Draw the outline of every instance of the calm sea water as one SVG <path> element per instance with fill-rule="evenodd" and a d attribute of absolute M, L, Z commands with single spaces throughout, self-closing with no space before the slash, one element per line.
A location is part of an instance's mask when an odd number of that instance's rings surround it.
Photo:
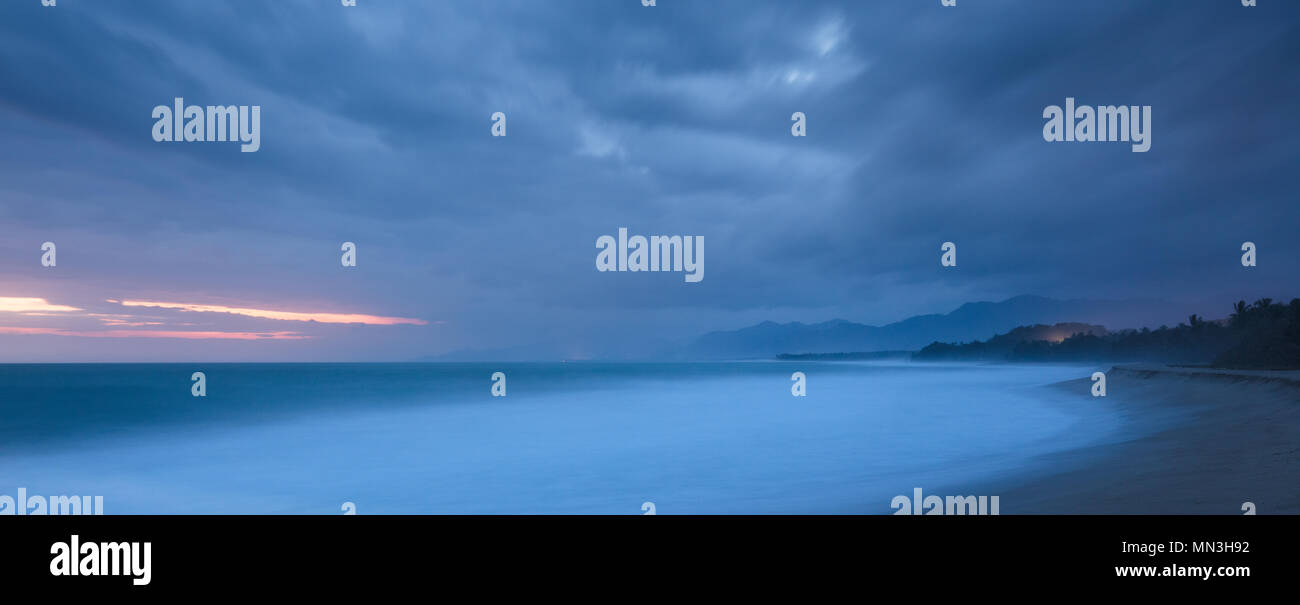
<path fill-rule="evenodd" d="M 929 493 L 1033 469 L 1040 455 L 1105 439 L 1121 428 L 1112 412 L 1042 385 L 1088 376 L 1093 367 L 880 363 L 741 362 L 684 364 L 212 364 L 0 365 L 0 494 L 17 494 L 103 496 L 105 513 L 339 513 L 343 502 L 354 502 L 358 513 L 641 513 L 642 502 L 653 502 L 658 513 L 889 513 L 889 499 L 921 486 Z M 190 396 L 192 372 L 207 373 L 207 398 Z M 807 397 L 791 397 L 793 371 L 808 374 Z M 508 396 L 492 398 L 490 375 L 506 372 Z"/>

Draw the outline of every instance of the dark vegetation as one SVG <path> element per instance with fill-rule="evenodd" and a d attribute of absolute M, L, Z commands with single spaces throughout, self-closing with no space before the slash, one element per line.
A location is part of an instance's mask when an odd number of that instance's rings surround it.
<path fill-rule="evenodd" d="M 920 352 L 913 355 L 914 359 L 931 361 L 948 360 L 1010 360 L 1020 348 L 1028 344 L 1061 342 L 1067 339 L 1078 336 L 1093 336 L 1104 337 L 1107 333 L 1105 327 L 1080 323 L 1059 323 L 1054 325 L 1037 324 L 1032 326 L 1022 326 L 1014 329 L 1007 333 L 994 336 L 986 341 L 977 341 L 961 344 L 934 343 L 926 347 Z"/>
<path fill-rule="evenodd" d="M 913 356 L 916 360 L 947 360 L 1068 361 L 1147 361 L 1169 363 L 1209 364 L 1215 367 L 1242 369 L 1300 369 L 1300 299 L 1293 299 L 1289 304 L 1275 303 L 1270 299 L 1261 299 L 1252 304 L 1238 301 L 1228 319 L 1208 321 L 1194 314 L 1175 327 L 1107 332 L 1099 327 L 1080 324 L 1064 324 L 1022 327 L 987 340 L 960 344 L 932 343 Z M 1070 328 L 1071 334 L 1062 340 L 1035 336 Z"/>

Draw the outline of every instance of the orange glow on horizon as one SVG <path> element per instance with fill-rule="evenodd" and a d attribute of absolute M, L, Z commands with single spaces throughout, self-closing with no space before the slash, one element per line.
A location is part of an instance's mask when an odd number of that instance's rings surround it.
<path fill-rule="evenodd" d="M 294 332 L 283 331 L 275 332 L 243 332 L 195 331 L 133 330 L 79 331 L 72 331 L 55 328 L 41 328 L 0 326 L 0 334 L 27 335 L 47 335 L 98 338 L 160 338 L 193 339 L 248 340 L 303 340 L 311 337 Z"/>
<path fill-rule="evenodd" d="M 73 312 L 82 311 L 82 309 L 69 306 L 50 304 L 46 299 L 31 297 L 0 297 L 0 312 L 35 313 Z"/>

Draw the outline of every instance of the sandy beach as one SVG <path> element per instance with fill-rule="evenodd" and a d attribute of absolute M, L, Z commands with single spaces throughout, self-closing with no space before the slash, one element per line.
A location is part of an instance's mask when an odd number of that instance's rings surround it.
<path fill-rule="evenodd" d="M 1043 466 L 1054 470 L 1003 482 L 983 493 L 1000 494 L 1003 514 L 1242 514 L 1243 503 L 1254 502 L 1257 514 L 1300 513 L 1300 372 L 1229 371 L 1149 365 L 1123 365 L 1107 370 L 1108 392 L 1104 399 L 1091 397 L 1087 378 L 1044 387 L 1058 391 L 1063 405 L 1111 405 L 1130 421 L 1131 430 L 1111 442 L 1042 457 Z"/>

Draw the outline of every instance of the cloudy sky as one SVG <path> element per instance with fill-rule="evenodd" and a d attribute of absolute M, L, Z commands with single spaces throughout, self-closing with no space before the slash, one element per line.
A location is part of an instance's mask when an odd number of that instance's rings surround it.
<path fill-rule="evenodd" d="M 4 0 L 0 10 L 0 361 L 421 359 L 464 349 L 550 350 L 568 359 L 654 350 L 714 329 L 733 329 L 764 320 L 813 322 L 839 318 L 876 324 L 1025 293 L 1064 298 L 1153 298 L 1206 304 L 1204 315 L 1223 316 L 1230 300 L 1300 295 L 1297 183 L 1300 75 L 1300 3 L 1268 0 L 1246 9 L 1236 0 L 1063 2 L 967 0 L 945 9 L 938 0 L 792 1 L 583 0 L 551 1 L 358 0 L 356 8 L 331 0 L 57 0 Z M 1086 105 L 1152 105 L 1152 150 L 1136 154 L 1124 143 L 1047 143 L 1042 110 L 1068 97 Z M 687 284 L 680 273 L 596 272 L 596 239 L 621 227 L 632 233 L 705 237 L 705 280 Z M 187 104 L 261 106 L 261 149 L 242 154 L 237 143 L 155 143 L 153 109 L 178 97 Z M 1244 240 L 1258 244 L 1259 267 L 1244 269 L 1239 261 Z M 958 268 L 940 267 L 940 243 L 958 244 Z M 357 268 L 341 267 L 341 243 L 357 244 Z M 807 115 L 807 137 L 790 136 L 793 112 Z M 507 115 L 507 137 L 492 137 L 490 115 Z M 41 244 L 57 244 L 57 266 L 43 268 Z"/>

